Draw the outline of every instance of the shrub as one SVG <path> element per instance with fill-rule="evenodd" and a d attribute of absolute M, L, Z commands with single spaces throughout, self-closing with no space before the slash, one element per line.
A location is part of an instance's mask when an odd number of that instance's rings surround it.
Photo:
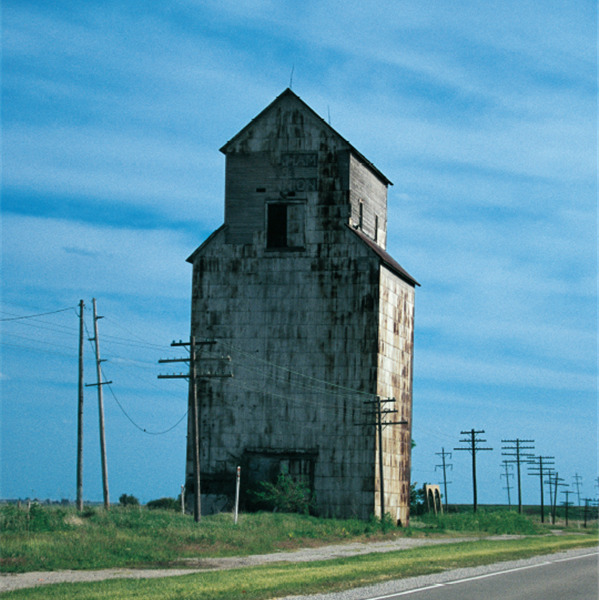
<path fill-rule="evenodd" d="M 458 531 L 481 532 L 492 534 L 520 534 L 527 535 L 540 533 L 542 527 L 526 516 L 513 511 L 502 510 L 494 511 L 483 509 L 475 513 L 439 514 L 428 513 L 421 516 L 420 520 L 428 525 L 443 531 Z"/>
<path fill-rule="evenodd" d="M 65 518 L 73 511 L 60 507 L 45 507 L 35 502 L 24 507 L 8 504 L 4 506 L 0 509 L 0 531 L 25 532 L 25 531 L 34 532 L 63 531 L 71 527 Z"/>
<path fill-rule="evenodd" d="M 119 498 L 119 502 L 121 506 L 139 506 L 139 501 L 136 497 L 132 495 L 122 494 Z"/>
<path fill-rule="evenodd" d="M 426 498 L 424 489 L 421 487 L 417 488 L 417 482 L 412 482 L 410 489 L 410 515 L 422 515 L 425 511 Z"/>
<path fill-rule="evenodd" d="M 180 503 L 176 499 L 168 497 L 162 498 L 150 501 L 146 504 L 147 508 L 152 510 L 157 509 L 169 510 L 180 511 L 181 509 Z"/>
<path fill-rule="evenodd" d="M 265 482 L 260 483 L 261 490 L 251 492 L 254 497 L 268 508 L 274 511 L 307 514 L 313 509 L 315 504 L 314 499 L 307 485 L 302 481 L 295 481 L 291 476 L 286 473 L 281 473 L 278 477 L 276 484 Z"/>

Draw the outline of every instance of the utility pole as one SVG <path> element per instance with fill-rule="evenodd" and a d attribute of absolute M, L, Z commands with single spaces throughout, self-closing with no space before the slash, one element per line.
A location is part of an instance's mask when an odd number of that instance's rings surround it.
<path fill-rule="evenodd" d="M 514 444 L 511 446 L 502 446 L 502 450 L 514 450 L 514 452 L 503 452 L 502 456 L 512 456 L 516 457 L 508 462 L 516 463 L 517 467 L 518 499 L 518 512 L 522 514 L 522 503 L 521 480 L 521 471 L 520 467 L 522 463 L 528 462 L 534 455 L 530 453 L 521 453 L 522 450 L 533 449 L 535 446 L 522 446 L 523 443 L 533 443 L 535 440 L 524 440 L 517 439 L 513 440 L 500 440 L 504 443 Z"/>
<path fill-rule="evenodd" d="M 461 431 L 461 435 L 469 435 L 469 438 L 459 440 L 460 443 L 468 443 L 470 447 L 454 448 L 457 451 L 467 451 L 471 453 L 472 457 L 472 467 L 473 489 L 473 511 L 477 512 L 477 494 L 476 471 L 476 453 L 479 451 L 491 451 L 493 448 L 483 448 L 476 445 L 480 443 L 488 441 L 475 437 L 479 434 L 486 432 L 483 430 L 477 430 L 472 429 L 469 431 Z"/>
<path fill-rule="evenodd" d="M 438 468 L 442 468 L 443 472 L 444 497 L 445 501 L 445 508 L 446 514 L 448 511 L 448 504 L 447 483 L 453 483 L 451 482 L 447 482 L 446 473 L 446 469 L 448 466 L 451 470 L 453 466 L 452 464 L 446 464 L 445 460 L 447 455 L 451 460 L 452 456 L 452 453 L 446 452 L 443 447 L 441 453 L 434 453 L 442 457 L 442 465 L 436 465 L 435 470 Z"/>
<path fill-rule="evenodd" d="M 548 492 L 549 504 L 552 514 L 552 508 L 553 504 L 552 500 L 553 496 L 553 480 L 554 472 L 552 468 L 548 468 L 546 472 L 547 479 L 545 483 L 548 485 Z"/>
<path fill-rule="evenodd" d="M 189 380 L 189 396 L 188 401 L 192 422 L 192 451 L 193 473 L 194 503 L 194 518 L 197 523 L 201 518 L 200 443 L 200 425 L 199 420 L 200 414 L 198 398 L 198 380 L 211 377 L 232 377 L 233 373 L 218 373 L 209 371 L 198 375 L 197 366 L 196 345 L 209 346 L 216 344 L 215 340 L 196 341 L 195 336 L 190 336 L 190 342 L 171 342 L 172 347 L 189 347 L 189 358 L 166 359 L 160 359 L 158 363 L 189 362 L 189 370 L 187 374 L 182 373 L 178 374 L 158 375 L 158 378 L 172 379 L 177 378 L 184 378 Z M 204 360 L 230 360 L 230 357 L 217 359 L 213 358 L 205 358 Z"/>
<path fill-rule="evenodd" d="M 589 514 L 589 503 L 593 501 L 589 498 L 585 498 L 584 501 L 585 502 L 584 509 L 584 528 L 587 528 L 587 522 Z"/>
<path fill-rule="evenodd" d="M 569 505 L 572 505 L 572 502 L 569 502 L 569 494 L 575 493 L 573 491 L 569 490 L 565 490 L 560 493 L 567 495 L 566 496 L 565 500 L 563 503 L 565 507 L 565 526 L 568 527 L 568 509 Z"/>
<path fill-rule="evenodd" d="M 511 500 L 510 491 L 512 488 L 509 482 L 509 477 L 514 477 L 514 473 L 509 473 L 509 466 L 513 467 L 508 460 L 504 460 L 502 463 L 505 469 L 505 473 L 500 476 L 505 477 L 506 481 L 506 485 L 505 489 L 507 490 L 508 498 L 508 502 L 509 510 L 511 507 Z"/>
<path fill-rule="evenodd" d="M 543 479 L 545 467 L 547 467 L 554 464 L 554 457 L 544 456 L 539 456 L 532 459 L 529 463 L 537 466 L 530 469 L 528 474 L 533 475 L 539 475 L 540 481 L 540 493 L 541 501 L 540 505 L 541 515 L 541 522 L 544 523 L 544 502 Z"/>
<path fill-rule="evenodd" d="M 84 362 L 83 358 L 84 350 L 84 301 L 80 299 L 79 306 L 79 341 L 78 364 L 78 411 L 77 448 L 77 472 L 76 481 L 77 489 L 76 500 L 77 508 L 79 512 L 83 511 L 83 419 L 84 397 Z"/>
<path fill-rule="evenodd" d="M 385 415 L 399 412 L 396 409 L 382 410 L 382 403 L 395 403 L 397 399 L 393 398 L 382 399 L 378 395 L 375 400 L 366 401 L 365 404 L 373 404 L 375 408 L 375 415 L 376 419 L 375 424 L 377 428 L 378 434 L 379 462 L 379 476 L 380 484 L 379 488 L 380 496 L 380 517 L 383 522 L 385 514 L 384 474 L 383 449 L 383 427 L 389 425 L 405 425 L 409 423 L 405 420 L 390 422 L 384 422 Z M 374 425 L 368 422 L 367 425 Z"/>
<path fill-rule="evenodd" d="M 559 477 L 558 472 L 554 472 L 549 474 L 549 481 L 553 483 L 553 490 L 551 493 L 553 494 L 552 504 L 552 524 L 555 524 L 556 518 L 557 499 L 558 487 L 561 486 L 568 486 L 564 483 L 560 483 L 565 480 Z"/>
<path fill-rule="evenodd" d="M 95 342 L 96 369 L 97 379 L 97 384 L 86 384 L 86 386 L 97 386 L 98 390 L 99 421 L 100 435 L 101 458 L 104 504 L 105 509 L 110 508 L 107 466 L 104 415 L 102 386 L 106 384 L 111 384 L 113 381 L 102 381 L 102 377 L 101 362 L 105 362 L 100 357 L 98 331 L 97 321 L 103 317 L 97 316 L 96 299 L 92 298 L 93 308 L 94 332 L 94 338 L 89 338 Z"/>
<path fill-rule="evenodd" d="M 582 477 L 576 473 L 573 477 L 575 481 L 574 486 L 575 484 L 578 502 L 578 507 L 582 506 L 581 505 L 580 488 L 582 480 Z"/>

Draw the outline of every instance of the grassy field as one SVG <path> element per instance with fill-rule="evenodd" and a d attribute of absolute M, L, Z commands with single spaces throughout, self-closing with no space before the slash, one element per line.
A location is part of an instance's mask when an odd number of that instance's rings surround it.
<path fill-rule="evenodd" d="M 476 540 L 466 543 L 432 546 L 402 551 L 309 563 L 283 564 L 144 580 L 113 580 L 94 583 L 58 584 L 6 593 L 3 597 L 14 599 L 41 600 L 53 599 L 68 600 L 119 600 L 123 598 L 153 600 L 235 600 L 240 599 L 265 600 L 290 595 L 337 591 L 389 580 L 440 572 L 448 569 L 480 565 L 551 553 L 576 547 L 597 546 L 598 538 L 592 535 L 567 535 L 563 536 L 533 536 L 515 540 Z"/>
<path fill-rule="evenodd" d="M 172 565 L 182 558 L 260 554 L 313 545 L 321 545 L 346 540 L 380 539 L 398 534 L 399 530 L 390 524 L 381 525 L 378 521 L 319 519 L 314 517 L 280 513 L 260 513 L 240 515 L 238 526 L 234 525 L 231 513 L 204 517 L 199 525 L 189 516 L 170 511 L 114 507 L 109 512 L 98 508 L 85 510 L 81 515 L 73 509 L 33 506 L 28 510 L 14 506 L 0 507 L 0 533 L 2 537 L 2 554 L 0 558 L 0 572 L 23 572 L 36 570 L 89 569 L 138 566 L 153 567 Z"/>
<path fill-rule="evenodd" d="M 0 509 L 0 533 L 2 537 L 0 572 L 19 572 L 70 569 L 94 569 L 116 567 L 159 567 L 176 565 L 181 559 L 222 556 L 258 554 L 347 541 L 364 541 L 406 536 L 420 536 L 502 534 L 536 535 L 549 531 L 533 519 L 512 511 L 482 510 L 475 514 L 466 512 L 442 516 L 426 515 L 411 520 L 411 528 L 398 528 L 388 522 L 326 519 L 300 515 L 279 513 L 242 514 L 236 527 L 230 513 L 204 517 L 199 525 L 189 516 L 166 510 L 148 510 L 143 507 L 113 507 L 109 512 L 99 508 L 89 508 L 80 514 L 73 508 L 32 506 L 28 509 L 6 504 Z M 597 522 L 586 530 L 578 528 L 578 522 L 572 522 L 572 531 L 597 532 Z"/>

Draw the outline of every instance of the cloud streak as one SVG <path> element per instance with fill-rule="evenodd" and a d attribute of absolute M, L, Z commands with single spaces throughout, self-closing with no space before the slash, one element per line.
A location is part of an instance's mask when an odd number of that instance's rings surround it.
<path fill-rule="evenodd" d="M 389 190 L 388 251 L 423 284 L 416 295 L 414 472 L 431 479 L 421 440 L 448 443 L 471 421 L 501 437 L 503 428 L 537 426 L 540 441 L 561 439 L 560 450 L 569 469 L 596 447 L 598 327 L 597 162 L 597 7 L 591 3 L 529 2 L 439 4 L 321 1 L 295 3 L 261 0 L 247 2 L 183 0 L 166 4 L 52 2 L 43 6 L 11 1 L 3 7 L 3 68 L 2 311 L 14 314 L 43 312 L 97 297 L 105 318 L 102 322 L 109 368 L 122 387 L 120 399 L 140 420 L 174 422 L 187 402 L 184 388 L 180 403 L 156 382 L 152 363 L 169 353 L 168 342 L 189 332 L 190 268 L 185 259 L 223 220 L 224 158 L 217 150 L 289 84 L 293 68 L 293 89 L 396 184 Z M 71 473 L 48 464 L 46 454 L 72 463 L 72 456 L 55 442 L 74 421 L 69 410 L 77 327 L 71 314 L 63 321 L 11 325 L 3 339 L 3 397 L 14 399 L 2 418 L 3 442 L 16 473 L 36 473 L 49 495 L 70 487 Z M 131 456 L 163 454 L 160 481 L 141 464 L 135 474 L 118 468 L 123 493 L 177 495 L 183 470 L 184 433 L 159 448 L 141 440 L 114 405 L 108 416 L 113 444 L 125 443 Z M 19 433 L 31 421 L 44 452 L 21 453 Z M 43 485 L 19 484 L 3 471 L 2 494 L 26 496 Z M 53 391 L 44 400 L 52 426 L 43 428 L 34 399 L 44 385 Z M 27 377 L 33 355 L 39 359 L 35 378 Z M 598 476 L 590 466 L 587 478 Z"/>

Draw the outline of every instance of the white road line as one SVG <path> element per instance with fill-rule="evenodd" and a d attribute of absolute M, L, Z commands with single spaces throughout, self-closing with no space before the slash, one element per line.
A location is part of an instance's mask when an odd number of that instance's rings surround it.
<path fill-rule="evenodd" d="M 563 562 L 575 560 L 592 556 L 598 555 L 600 553 L 596 552 L 594 552 L 588 554 L 560 559 L 558 559 L 552 562 Z"/>
<path fill-rule="evenodd" d="M 598 552 L 593 552 L 588 554 L 538 563 L 537 564 L 514 568 L 461 579 L 427 586 L 381 596 L 372 597 L 367 600 L 384 600 L 391 598 L 413 594 L 423 591 L 467 582 L 496 576 L 519 571 L 550 565 L 554 563 L 576 560 L 598 555 Z"/>
<path fill-rule="evenodd" d="M 413 594 L 422 591 L 424 591 L 441 587 L 444 587 L 445 584 L 435 584 L 427 586 L 402 592 L 398 592 L 382 596 L 372 597 L 367 600 L 384 600 L 390 598 L 394 598 L 398 596 Z"/>
<path fill-rule="evenodd" d="M 531 565 L 504 570 L 471 577 L 447 582 L 445 585 L 453 585 L 471 581 L 475 580 L 488 578 L 509 573 L 536 568 L 541 566 L 553 564 L 549 560 L 544 562 L 535 564 L 536 565 Z"/>

